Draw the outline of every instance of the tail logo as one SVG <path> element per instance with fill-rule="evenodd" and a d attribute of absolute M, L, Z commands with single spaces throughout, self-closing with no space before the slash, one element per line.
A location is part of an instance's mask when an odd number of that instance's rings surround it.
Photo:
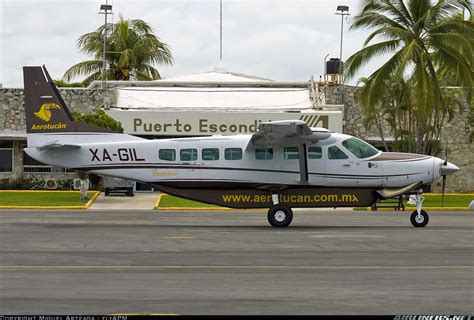
<path fill-rule="evenodd" d="M 51 118 L 52 114 L 51 109 L 61 109 L 61 108 L 58 104 L 54 103 L 45 103 L 43 104 L 42 104 L 39 110 L 39 111 L 34 113 L 38 118 L 46 122 L 49 122 Z"/>

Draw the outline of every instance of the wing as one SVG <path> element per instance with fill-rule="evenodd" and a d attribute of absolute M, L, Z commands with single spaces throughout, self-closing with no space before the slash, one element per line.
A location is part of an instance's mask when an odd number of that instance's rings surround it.
<path fill-rule="evenodd" d="M 298 120 L 285 120 L 281 121 L 268 122 L 260 124 L 256 133 L 252 135 L 249 143 L 258 148 L 277 148 L 285 146 L 298 146 L 300 173 L 300 183 L 304 184 L 308 183 L 308 174 L 307 155 L 306 144 L 312 144 L 330 137 L 331 135 L 330 131 L 325 129 L 316 129 L 312 130 L 304 121 Z"/>
<path fill-rule="evenodd" d="M 304 121 L 298 120 L 285 120 L 281 121 L 268 122 L 260 124 L 256 133 L 252 135 L 251 140 L 252 144 L 256 147 L 263 148 L 290 146 L 296 146 L 302 144 L 312 144 L 317 142 L 317 141 L 329 138 L 331 134 L 328 130 L 321 128 L 313 131 Z"/>

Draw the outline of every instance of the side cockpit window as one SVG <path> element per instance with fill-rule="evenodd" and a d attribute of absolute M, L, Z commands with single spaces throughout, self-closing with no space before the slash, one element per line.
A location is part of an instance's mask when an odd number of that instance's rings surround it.
<path fill-rule="evenodd" d="M 376 148 L 362 140 L 353 137 L 343 141 L 342 144 L 345 148 L 355 156 L 361 159 L 370 157 L 375 155 L 379 153 L 380 152 Z"/>
<path fill-rule="evenodd" d="M 341 159 L 348 159 L 348 156 L 340 149 L 336 146 L 332 146 L 328 148 L 328 159 L 334 160 Z"/>

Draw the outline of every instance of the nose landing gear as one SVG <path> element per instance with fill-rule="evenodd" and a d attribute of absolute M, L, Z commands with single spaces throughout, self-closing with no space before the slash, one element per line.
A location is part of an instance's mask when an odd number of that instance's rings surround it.
<path fill-rule="evenodd" d="M 423 198 L 420 194 L 416 194 L 415 196 L 416 204 L 416 210 L 412 212 L 410 219 L 411 222 L 414 227 L 424 227 L 428 224 L 429 220 L 429 217 L 426 211 L 422 210 L 422 203 L 424 200 L 424 196 Z"/>

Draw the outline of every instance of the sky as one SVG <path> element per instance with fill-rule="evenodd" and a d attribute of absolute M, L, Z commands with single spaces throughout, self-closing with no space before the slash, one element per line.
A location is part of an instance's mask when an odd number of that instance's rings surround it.
<path fill-rule="evenodd" d="M 343 20 L 343 60 L 361 48 L 370 31 L 365 30 L 349 31 L 350 21 L 360 10 L 361 0 L 281 0 L 277 1 L 253 0 L 223 0 L 223 64 L 228 71 L 247 74 L 282 81 L 307 81 L 312 74 L 316 80 L 324 74 L 324 56 L 339 58 L 341 17 L 335 14 L 337 5 L 349 5 L 351 15 Z M 81 35 L 95 30 L 104 23 L 104 15 L 98 14 L 99 8 L 106 0 L 74 0 L 52 1 L 26 0 L 0 0 L 0 81 L 3 87 L 23 87 L 22 65 L 46 65 L 53 79 L 60 79 L 68 68 L 77 63 L 92 58 L 79 52 L 76 41 Z M 164 79 L 213 70 L 219 63 L 219 0 L 108 0 L 113 5 L 114 21 L 122 14 L 126 19 L 141 19 L 152 25 L 155 35 L 169 45 L 174 58 L 173 66 L 156 66 Z M 365 68 L 348 83 L 356 84 L 358 77 L 369 75 L 384 59 L 379 58 Z"/>

